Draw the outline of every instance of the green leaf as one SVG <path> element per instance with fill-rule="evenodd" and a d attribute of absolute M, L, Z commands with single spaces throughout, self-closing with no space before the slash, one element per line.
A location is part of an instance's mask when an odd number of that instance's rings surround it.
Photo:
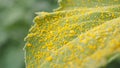
<path fill-rule="evenodd" d="M 41 65 L 42 68 L 45 68 L 57 66 L 57 67 L 61 68 L 65 66 L 65 67 L 69 68 L 69 65 L 72 68 L 80 67 L 81 68 L 99 68 L 97 67 L 102 66 L 106 64 L 107 64 L 108 61 L 112 60 L 112 57 L 113 57 L 114 58 L 115 56 L 111 56 L 111 55 L 113 54 L 115 55 L 120 53 L 120 42 L 119 44 L 120 40 L 120 18 L 117 18 L 117 19 L 110 21 L 106 22 L 106 23 L 99 26 L 87 32 L 82 34 L 77 38 L 73 40 L 59 49 L 52 53 L 51 56 L 53 60 L 51 61 L 47 61 L 49 60 L 44 61 Z M 110 56 L 109 59 L 106 58 L 109 56 Z"/>
<path fill-rule="evenodd" d="M 115 5 L 119 5 L 120 4 L 120 0 L 59 0 L 60 7 L 59 10 L 66 10 L 70 9 L 70 10 L 75 9 L 82 8 L 80 9 L 89 8 L 102 7 Z"/>
<path fill-rule="evenodd" d="M 110 0 L 109 2 L 106 0 L 96 0 L 86 0 L 64 0 L 60 2 L 61 8 L 57 11 L 50 13 L 44 12 L 38 13 L 37 12 L 38 16 L 36 16 L 34 20 L 35 24 L 33 25 L 29 31 L 30 32 L 26 38 L 25 39 L 27 42 L 25 47 L 26 65 L 27 68 L 63 68 L 97 68 L 106 65 L 108 62 L 113 56 L 110 56 L 120 53 L 120 42 L 120 12 L 119 14 L 120 9 L 119 0 Z M 72 4 L 70 3 L 74 3 L 74 5 Z"/>

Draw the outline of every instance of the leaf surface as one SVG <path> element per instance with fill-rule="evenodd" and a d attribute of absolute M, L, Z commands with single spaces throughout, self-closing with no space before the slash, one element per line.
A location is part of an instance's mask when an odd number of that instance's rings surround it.
<path fill-rule="evenodd" d="M 26 55 L 26 67 L 29 68 L 77 68 L 81 67 L 82 68 L 98 68 L 98 67 L 106 65 L 110 59 L 115 55 L 113 54 L 118 54 L 120 51 L 120 24 L 120 12 L 119 14 L 120 9 L 119 0 L 110 0 L 109 2 L 106 0 L 61 0 L 60 3 L 61 6 L 57 11 L 50 13 L 45 12 L 37 13 L 39 15 L 35 17 L 34 21 L 35 23 L 31 28 L 28 35 L 25 39 L 27 42 L 25 47 Z"/>

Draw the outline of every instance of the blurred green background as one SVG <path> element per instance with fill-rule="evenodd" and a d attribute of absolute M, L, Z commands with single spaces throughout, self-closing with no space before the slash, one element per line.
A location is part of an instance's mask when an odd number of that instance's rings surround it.
<path fill-rule="evenodd" d="M 27 34 L 29 29 L 33 23 L 33 19 L 36 15 L 35 16 L 35 12 L 45 11 L 50 12 L 54 9 L 58 7 L 57 2 L 57 0 L 0 0 L 0 68 L 25 68 L 24 58 L 24 54 L 23 50 L 24 44 L 25 46 L 24 38 Z"/>

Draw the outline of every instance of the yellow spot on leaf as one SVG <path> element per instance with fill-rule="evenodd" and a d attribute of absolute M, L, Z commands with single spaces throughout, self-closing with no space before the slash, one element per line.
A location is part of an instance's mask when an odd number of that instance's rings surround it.
<path fill-rule="evenodd" d="M 50 56 L 45 59 L 48 61 L 52 61 L 53 57 L 52 59 L 52 56 Z"/>
<path fill-rule="evenodd" d="M 33 45 L 29 43 L 25 46 L 31 47 Z"/>

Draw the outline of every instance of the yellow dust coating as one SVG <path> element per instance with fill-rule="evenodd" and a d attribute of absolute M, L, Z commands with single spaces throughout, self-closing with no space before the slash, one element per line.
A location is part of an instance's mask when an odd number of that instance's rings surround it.
<path fill-rule="evenodd" d="M 100 37 L 105 38 L 103 37 L 111 38 L 109 41 L 105 40 L 108 42 L 102 42 L 102 40 L 100 44 L 95 43 L 97 44 L 95 45 L 89 45 L 91 43 L 85 45 L 88 45 L 87 47 L 78 45 L 75 45 L 82 42 L 83 41 L 75 42 L 78 40 L 72 40 L 74 41 L 70 42 L 72 45 L 67 44 L 69 45 L 62 47 L 59 51 L 58 49 L 58 53 L 60 53 L 64 51 L 64 54 L 59 54 L 60 56 L 55 58 L 58 58 L 63 57 L 64 61 L 64 62 L 61 63 L 64 63 L 65 61 L 66 66 L 67 65 L 69 65 L 69 61 L 71 63 L 73 63 L 72 66 L 75 63 L 76 66 L 77 64 L 76 62 L 82 61 L 79 63 L 78 62 L 79 66 L 78 67 L 82 68 L 86 68 L 90 66 L 84 67 L 91 61 L 92 61 L 96 63 L 98 63 L 94 66 L 96 67 L 96 65 L 100 63 L 100 62 L 102 63 L 101 59 L 103 58 L 104 61 L 104 58 L 106 62 L 106 57 L 115 52 L 116 52 L 116 49 L 117 51 L 119 47 L 120 49 L 120 42 L 119 44 L 120 39 L 117 38 L 120 38 L 119 34 L 120 25 L 119 25 L 120 23 L 117 21 L 119 21 L 119 17 L 116 21 L 116 22 L 113 21 L 107 22 L 107 24 L 103 24 L 103 25 L 99 27 L 92 30 L 93 31 L 89 31 L 86 33 L 81 35 L 81 38 L 88 39 L 88 36 L 85 35 L 90 35 L 92 34 L 98 36 L 96 35 L 100 35 Z M 83 47 L 87 49 L 83 52 L 79 52 L 81 51 L 76 52 L 76 49 L 80 49 L 79 50 L 83 48 Z M 116 31 L 117 35 L 114 34 L 110 36 L 108 35 L 111 34 L 114 32 L 111 28 L 112 26 L 117 32 Z M 104 44 L 104 46 L 107 46 L 101 49 L 98 48 L 100 47 L 102 46 L 100 46 L 96 47 L 96 45 L 103 45 L 101 44 Z M 102 35 L 107 33 L 106 30 L 110 31 L 109 32 L 109 34 L 108 34 L 105 36 Z M 93 38 L 91 38 L 91 40 L 93 39 L 97 41 L 98 42 L 100 41 L 95 39 L 97 38 L 95 37 Z M 77 57 L 81 57 L 83 59 L 79 60 L 74 60 L 77 59 L 81 59 Z M 90 51 L 92 50 L 96 51 L 94 53 Z M 68 54 L 68 55 L 65 53 L 71 53 L 70 55 Z M 64 57 L 61 55 L 67 55 Z M 97 51 L 96 48 L 97 48 L 99 49 Z M 119 28 L 117 28 L 117 26 L 118 25 Z M 86 48 L 90 48 L 90 50 L 88 49 Z M 85 53 L 88 55 L 83 54 Z M 112 24 L 108 25 L 110 23 Z M 90 41 L 89 39 L 88 43 Z M 67 66 L 65 67 L 69 68 Z M 113 24 L 118 24 L 116 25 Z M 92 68 L 94 65 L 93 63 L 93 65 Z M 84 64 L 85 62 L 86 64 Z M 104 28 L 101 28 L 102 27 Z M 96 31 L 97 30 L 99 31 Z M 79 54 L 76 54 L 77 53 Z"/>
<path fill-rule="evenodd" d="M 120 47 L 115 45 L 118 45 L 119 43 L 119 35 L 118 37 L 119 28 L 114 25 L 110 23 L 106 25 L 104 24 L 108 21 L 113 20 L 118 17 L 120 16 L 120 13 L 118 12 L 114 12 L 116 11 L 115 8 L 120 8 L 120 6 L 116 4 L 116 5 L 115 7 L 114 4 L 115 2 L 111 0 L 113 2 L 108 2 L 109 4 L 104 3 L 104 0 L 96 0 L 96 2 L 91 2 L 94 0 L 61 0 L 63 1 L 60 3 L 65 5 L 61 6 L 61 9 L 59 9 L 63 11 L 58 11 L 51 13 L 43 12 L 36 16 L 34 20 L 35 24 L 34 25 L 31 29 L 30 32 L 27 37 L 26 40 L 32 44 L 34 44 L 34 48 L 31 49 L 31 51 L 29 47 L 32 46 L 28 44 L 25 46 L 29 45 L 26 48 L 26 57 L 28 57 L 27 67 L 32 68 L 37 68 L 35 67 L 44 68 L 53 68 L 53 66 L 59 68 L 69 68 L 70 66 L 73 68 L 79 68 L 77 67 L 84 68 L 89 68 L 84 66 L 90 63 L 86 63 L 92 60 L 87 59 L 87 57 L 90 58 L 95 53 L 99 53 L 95 55 L 94 55 L 92 61 L 95 61 L 94 60 L 99 64 L 94 64 L 96 65 L 100 65 L 99 61 L 104 54 L 102 52 L 108 53 L 106 52 L 108 51 L 103 49 L 109 49 L 113 51 L 118 48 Z M 97 27 L 101 25 L 102 23 L 103 25 L 102 26 L 96 29 L 95 27 Z M 104 5 L 103 4 L 106 5 L 105 7 L 100 7 Z M 99 4 L 100 5 L 94 5 L 94 3 L 97 4 Z M 67 3 L 64 4 L 64 2 L 69 2 Z M 63 10 L 62 9 L 69 9 L 67 10 Z M 95 67 L 89 66 L 90 67 L 94 68 Z M 113 39 L 113 38 L 117 38 L 118 39 Z M 109 42 L 109 41 L 111 41 L 110 45 Z M 112 46 L 115 46 L 115 47 L 112 48 Z M 52 62 L 47 62 L 47 61 L 51 61 Z M 100 3 L 102 3 L 102 4 L 101 6 Z M 117 25 L 119 26 L 118 22 Z M 87 1 L 88 1 L 90 2 L 88 3 Z M 112 5 L 114 5 L 113 6 L 109 6 Z M 116 24 L 116 22 L 113 23 Z M 100 52 L 98 51 L 99 49 L 100 51 Z M 108 25 L 111 24 L 110 26 Z M 73 44 L 68 44 L 71 43 Z M 98 59 L 93 59 L 96 58 Z M 72 7 L 71 5 L 72 3 Z M 54 56 L 54 60 L 53 58 Z"/>

